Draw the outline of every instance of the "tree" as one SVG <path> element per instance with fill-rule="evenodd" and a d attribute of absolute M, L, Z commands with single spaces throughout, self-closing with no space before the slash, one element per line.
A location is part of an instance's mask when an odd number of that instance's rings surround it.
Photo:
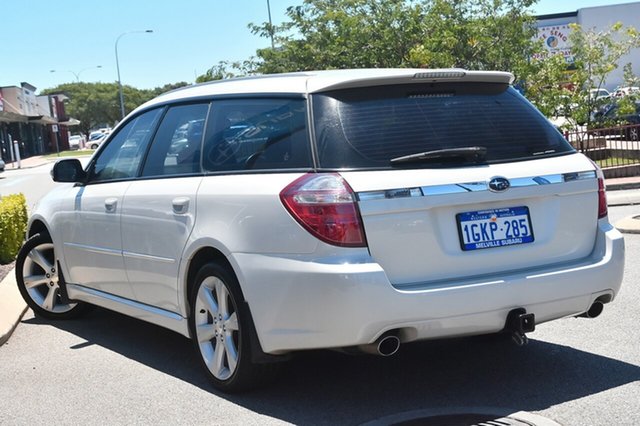
<path fill-rule="evenodd" d="M 50 94 L 63 93 L 70 99 L 64 103 L 67 115 L 80 120 L 79 130 L 86 135 L 93 129 L 106 124 L 113 125 L 118 122 L 121 118 L 118 87 L 117 83 L 91 83 L 80 82 L 63 84 L 53 88 L 44 90 L 42 94 Z M 169 84 L 149 90 L 141 90 L 127 85 L 123 86 L 123 92 L 126 111 L 131 111 L 143 103 L 165 92 L 189 84 L 183 81 L 175 84 Z"/>
<path fill-rule="evenodd" d="M 434 0 L 429 2 L 423 24 L 428 30 L 422 40 L 411 49 L 409 65 L 413 66 L 434 68 L 447 67 L 457 67 L 476 70 L 499 70 L 513 72 L 517 80 L 528 77 L 530 70 L 529 58 L 539 49 L 539 45 L 532 40 L 535 34 L 535 20 L 527 10 L 536 0 L 478 0 L 460 1 Z"/>
<path fill-rule="evenodd" d="M 576 106 L 573 117 L 590 124 L 591 114 L 598 106 L 598 100 L 589 95 L 591 89 L 601 89 L 609 74 L 619 66 L 620 59 L 629 52 L 632 48 L 640 46 L 640 35 L 634 27 L 624 27 L 622 23 L 618 22 L 605 31 L 583 30 L 578 24 L 572 24 L 572 32 L 569 37 L 576 67 L 576 71 L 572 75 L 572 84 L 579 89 L 573 93 L 572 99 Z"/>
<path fill-rule="evenodd" d="M 86 135 L 93 128 L 100 125 L 116 123 L 120 117 L 119 106 L 118 87 L 116 83 L 89 83 L 81 82 L 79 83 L 68 83 L 57 86 L 53 88 L 44 90 L 42 94 L 50 94 L 63 93 L 70 99 L 65 102 L 65 110 L 67 115 L 80 120 L 79 130 Z M 133 103 L 131 87 L 125 85 L 124 89 L 128 107 L 132 107 Z"/>
<path fill-rule="evenodd" d="M 593 114 L 606 101 L 593 96 L 590 91 L 602 88 L 611 72 L 618 68 L 621 58 L 635 48 L 640 46 L 640 34 L 632 27 L 625 27 L 619 22 L 603 31 L 587 30 L 576 24 L 571 24 L 572 31 L 569 37 L 573 59 L 573 65 L 570 70 L 562 57 L 548 57 L 533 61 L 535 70 L 528 81 L 527 96 L 541 111 L 549 116 L 553 114 L 552 108 L 561 111 L 568 121 L 567 127 L 575 129 L 578 125 L 585 124 L 590 128 Z M 629 66 L 626 75 L 626 79 L 633 79 Z M 623 100 L 622 108 L 628 100 Z"/>
<path fill-rule="evenodd" d="M 533 19 L 528 13 L 528 9 L 535 0 L 479 0 L 459 1 L 437 0 L 305 0 L 302 5 L 287 9 L 288 22 L 274 28 L 268 24 L 250 25 L 253 33 L 269 38 L 273 29 L 277 47 L 258 50 L 257 72 L 264 73 L 315 69 L 401 67 L 462 67 L 470 69 L 492 69 L 512 71 L 518 76 L 526 76 L 527 58 L 533 54 L 535 45 L 531 40 L 534 34 Z"/>
<path fill-rule="evenodd" d="M 157 87 L 154 89 L 152 91 L 154 97 L 159 95 L 179 88 L 184 87 L 189 85 L 189 83 L 182 81 L 182 82 L 166 84 L 160 87 Z"/>
<path fill-rule="evenodd" d="M 205 74 L 201 75 L 196 78 L 196 83 L 200 83 L 210 81 L 219 80 L 242 76 L 251 75 L 255 66 L 253 59 L 249 59 L 249 60 L 233 62 L 225 61 L 221 61 L 205 72 Z"/>
<path fill-rule="evenodd" d="M 571 110 L 570 99 L 570 91 L 567 85 L 569 80 L 566 59 L 561 55 L 552 55 L 546 57 L 530 58 L 528 75 L 523 85 L 526 97 L 547 117 L 565 116 L 567 111 Z"/>
<path fill-rule="evenodd" d="M 273 28 L 276 47 L 257 50 L 258 61 L 256 72 L 265 73 L 321 69 L 399 67 L 408 65 L 410 50 L 423 39 L 427 28 L 422 24 L 425 12 L 422 2 L 402 0 L 305 0 L 302 5 L 288 8 L 286 14 L 290 21 Z M 260 25 L 249 25 L 253 32 L 264 37 L 270 37 L 272 27 L 267 23 Z"/>

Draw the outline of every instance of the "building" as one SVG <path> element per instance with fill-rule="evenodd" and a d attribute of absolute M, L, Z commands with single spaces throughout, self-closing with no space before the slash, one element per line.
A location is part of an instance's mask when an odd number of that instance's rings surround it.
<path fill-rule="evenodd" d="M 5 162 L 9 163 L 16 160 L 13 141 L 18 141 L 20 158 L 27 158 L 34 155 L 38 155 L 68 149 L 68 126 L 79 123 L 66 115 L 63 101 L 68 98 L 63 94 L 36 96 L 36 87 L 23 81 L 20 86 L 10 86 L 0 87 L 0 155 Z"/>
<path fill-rule="evenodd" d="M 571 48 L 568 37 L 571 32 L 569 24 L 574 23 L 579 25 L 585 30 L 605 31 L 617 22 L 621 22 L 625 27 L 630 26 L 640 30 L 640 1 L 631 3 L 582 8 L 571 12 L 537 16 L 538 38 L 543 41 L 545 47 L 551 54 L 563 54 L 569 63 L 572 63 Z M 640 77 L 640 49 L 633 49 L 629 54 L 622 57 L 618 64 L 618 68 L 609 74 L 604 86 L 609 92 L 619 86 L 624 85 L 623 66 L 630 62 L 635 75 Z"/>

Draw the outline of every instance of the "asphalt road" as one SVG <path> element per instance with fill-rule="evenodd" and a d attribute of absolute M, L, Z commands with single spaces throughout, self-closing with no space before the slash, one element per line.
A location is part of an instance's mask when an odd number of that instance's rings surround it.
<path fill-rule="evenodd" d="M 29 311 L 7 344 L 0 348 L 0 424 L 260 424 L 358 424 L 398 413 L 417 410 L 441 410 L 448 407 L 495 407 L 509 412 L 522 410 L 542 415 L 564 425 L 640 425 L 640 330 L 636 322 L 640 317 L 640 235 L 626 235 L 627 265 L 622 291 L 616 301 L 606 306 L 603 315 L 593 320 L 569 318 L 538 326 L 526 347 L 520 349 L 504 339 L 485 337 L 418 343 L 403 346 L 396 357 L 351 356 L 328 351 L 302 353 L 283 366 L 278 380 L 268 388 L 238 396 L 223 395 L 211 388 L 199 366 L 190 342 L 181 336 L 158 327 L 101 309 L 96 309 L 80 321 L 52 322 L 35 318 Z M 611 221 L 640 212 L 640 206 L 610 207 Z"/>
<path fill-rule="evenodd" d="M 0 196 L 17 193 L 24 193 L 28 209 L 31 210 L 39 200 L 57 185 L 51 178 L 50 173 L 55 163 L 51 162 L 37 167 L 12 170 L 14 169 L 6 169 L 4 173 L 0 173 Z M 82 156 L 78 158 L 84 166 L 89 162 L 91 156 Z"/>
<path fill-rule="evenodd" d="M 48 174 L 54 164 L 49 164 L 31 169 L 7 170 L 0 174 L 0 195 L 7 195 L 21 192 L 25 194 L 28 208 L 32 209 L 36 202 L 51 190 L 56 184 Z"/>

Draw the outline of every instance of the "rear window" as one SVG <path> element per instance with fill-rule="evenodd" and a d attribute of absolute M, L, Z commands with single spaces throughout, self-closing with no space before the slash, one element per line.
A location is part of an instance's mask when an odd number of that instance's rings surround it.
<path fill-rule="evenodd" d="M 479 147 L 486 153 L 482 161 L 489 163 L 523 160 L 574 152 L 572 148 L 544 117 L 514 89 L 505 84 L 448 84 L 401 85 L 340 90 L 313 95 L 314 124 L 320 168 L 389 168 L 391 159 L 432 151 Z M 458 162 L 463 164 L 467 160 L 460 158 L 403 163 L 399 166 L 437 167 Z"/>

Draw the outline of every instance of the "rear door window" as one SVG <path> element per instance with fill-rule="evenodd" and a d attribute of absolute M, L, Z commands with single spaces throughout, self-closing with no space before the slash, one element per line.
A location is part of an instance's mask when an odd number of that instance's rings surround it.
<path fill-rule="evenodd" d="M 203 152 L 203 165 L 205 170 L 214 172 L 227 171 L 249 171 L 254 170 L 310 168 L 312 163 L 311 159 L 307 125 L 306 100 L 301 98 L 292 99 L 286 98 L 249 98 L 243 99 L 218 100 L 213 102 Z"/>
<path fill-rule="evenodd" d="M 432 151 L 477 147 L 487 149 L 482 161 L 490 163 L 529 159 L 539 157 L 574 152 L 572 148 L 538 111 L 511 87 L 501 84 L 443 84 L 403 85 L 338 90 L 313 96 L 314 123 L 320 168 L 389 168 L 391 159 Z M 433 167 L 448 165 L 464 165 L 464 158 L 445 157 L 440 160 L 436 159 L 426 162 L 410 162 L 408 166 Z"/>
<path fill-rule="evenodd" d="M 172 106 L 163 118 L 156 133 L 143 168 L 142 176 L 159 176 L 193 174 L 200 172 L 200 158 L 205 120 L 209 109 L 209 103 Z"/>

